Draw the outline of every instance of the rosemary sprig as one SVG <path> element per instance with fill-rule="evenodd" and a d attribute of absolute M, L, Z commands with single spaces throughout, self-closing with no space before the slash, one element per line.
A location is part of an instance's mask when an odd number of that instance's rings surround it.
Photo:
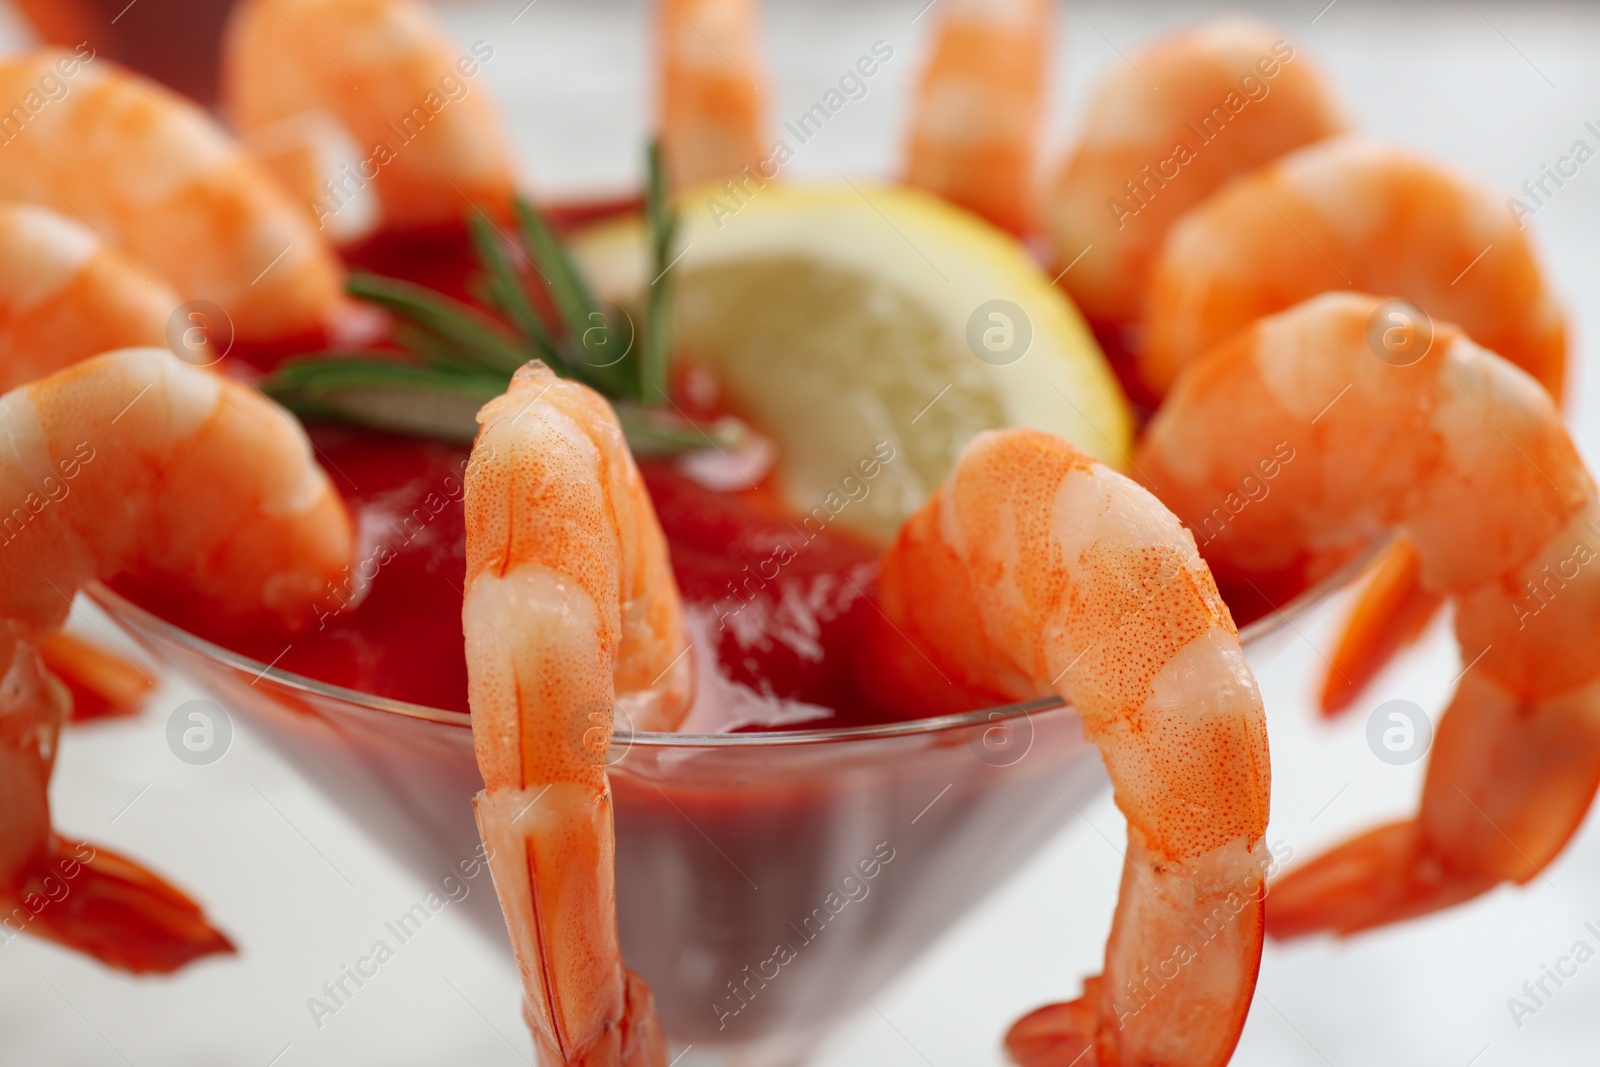
<path fill-rule="evenodd" d="M 646 205 L 655 278 L 646 295 L 644 338 L 636 355 L 631 320 L 624 329 L 595 298 L 585 278 L 543 214 L 519 197 L 514 204 L 523 257 L 544 288 L 555 321 L 547 322 L 527 287 L 530 280 L 506 254 L 506 238 L 480 208 L 470 212 L 465 223 L 483 274 L 471 288 L 496 315 L 410 282 L 368 273 L 353 274 L 346 283 L 352 295 L 387 309 L 396 321 L 391 340 L 403 349 L 410 362 L 391 352 L 323 352 L 287 361 L 260 385 L 263 390 L 302 416 L 350 422 L 384 430 L 458 442 L 473 440 L 477 407 L 505 390 L 511 373 L 531 359 L 543 359 L 556 373 L 584 382 L 612 400 L 631 447 L 640 455 L 660 455 L 713 446 L 723 448 L 739 445 L 749 431 L 734 419 L 698 424 L 667 408 L 672 309 L 666 276 L 678 223 L 665 194 L 659 149 L 651 145 Z"/>
<path fill-rule="evenodd" d="M 617 325 L 608 320 L 605 310 L 595 299 L 581 272 L 542 214 L 519 197 L 514 206 L 522 239 L 543 269 L 542 276 L 565 331 L 562 358 L 575 375 L 608 396 L 619 399 L 638 396 L 636 371 L 611 354 L 623 339 L 617 335 Z M 631 347 L 631 336 L 621 348 Z"/>
<path fill-rule="evenodd" d="M 526 350 L 472 307 L 416 284 L 369 273 L 354 273 L 347 279 L 346 288 L 352 295 L 384 307 L 406 323 L 429 334 L 460 355 L 461 360 L 510 374 L 529 359 Z"/>
<path fill-rule="evenodd" d="M 563 244 L 558 240 L 546 219 L 525 200 L 518 198 L 514 206 L 522 237 L 537 260 L 544 268 L 546 282 L 561 318 L 568 326 L 584 321 L 587 312 L 594 307 L 594 298 Z"/>
<path fill-rule="evenodd" d="M 693 422 L 669 410 L 657 406 L 618 401 L 613 406 L 631 450 L 636 457 L 661 457 L 713 447 L 724 450 L 736 448 L 748 440 L 753 431 L 737 418 L 725 417 L 710 423 Z"/>
<path fill-rule="evenodd" d="M 557 364 L 562 362 L 553 341 L 538 314 L 523 284 L 504 255 L 496 228 L 481 211 L 473 211 L 468 218 L 468 227 L 477 257 L 486 269 L 485 287 L 488 298 L 505 313 L 512 323 L 545 357 L 547 362 Z"/>
<path fill-rule="evenodd" d="M 658 402 L 657 397 L 665 398 L 667 394 L 667 361 L 672 339 L 671 318 L 669 311 L 670 285 L 667 274 L 672 262 L 668 258 L 676 238 L 677 219 L 667 200 L 659 142 L 652 142 L 649 148 L 649 178 L 646 205 L 651 241 L 653 275 L 646 297 L 646 329 L 639 370 L 640 397 L 650 402 Z"/>
<path fill-rule="evenodd" d="M 355 357 L 340 358 L 332 353 L 323 358 L 307 358 L 284 364 L 272 377 L 268 393 L 301 416 L 348 422 L 372 428 L 459 443 L 471 443 L 477 431 L 476 413 L 483 404 L 506 390 L 506 377 L 478 372 L 463 372 Z"/>

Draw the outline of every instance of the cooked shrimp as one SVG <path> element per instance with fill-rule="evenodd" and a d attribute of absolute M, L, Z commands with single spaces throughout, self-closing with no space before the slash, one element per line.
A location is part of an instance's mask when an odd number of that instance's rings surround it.
<path fill-rule="evenodd" d="M 1080 137 L 1041 200 L 1041 211 L 1058 269 L 1072 266 L 1061 280 L 1088 318 L 1108 323 L 1130 323 L 1139 319 L 1153 261 L 1172 225 L 1229 180 L 1296 148 L 1343 131 L 1345 124 L 1332 92 L 1315 66 L 1272 28 L 1243 17 L 1225 16 L 1159 40 L 1112 69 L 1092 96 Z"/>
<path fill-rule="evenodd" d="M 165 344 L 167 322 L 181 301 L 166 285 L 145 276 L 83 224 L 39 207 L 22 204 L 0 204 L 0 391 L 9 390 L 91 356 L 121 347 Z"/>
<path fill-rule="evenodd" d="M 0 204 L 0 391 L 10 390 L 89 357 L 122 347 L 165 344 L 168 319 L 181 303 L 167 286 L 145 277 L 86 226 L 42 208 L 24 204 Z M 150 679 L 96 643 L 61 632 L 43 640 L 38 647 L 48 669 L 71 689 L 74 720 L 133 714 L 139 710 L 152 687 Z M 203 338 L 195 354 L 209 357 L 209 349 Z"/>
<path fill-rule="evenodd" d="M 1456 327 L 1435 322 L 1431 345 L 1414 365 L 1397 366 L 1374 357 L 1367 332 L 1380 298 L 1356 294 L 1326 294 L 1258 323 L 1214 350 L 1182 376 L 1149 428 L 1136 463 L 1160 497 L 1197 531 L 1205 530 L 1204 553 L 1218 574 L 1269 586 L 1323 569 L 1326 563 L 1392 531 L 1402 534 L 1418 552 L 1423 587 L 1454 601 L 1456 636 L 1468 666 L 1439 724 L 1417 816 L 1358 837 L 1282 880 L 1270 895 L 1269 930 L 1284 937 L 1321 929 L 1345 933 L 1420 915 L 1478 895 L 1501 882 L 1526 882 L 1552 860 L 1581 822 L 1600 780 L 1600 661 L 1593 654 L 1600 608 L 1600 512 L 1592 482 L 1547 392 L 1525 373 L 1471 341 Z M 1237 511 L 1216 509 L 1263 456 L 1292 457 L 1276 469 L 1268 492 Z"/>
<path fill-rule="evenodd" d="M 1432 317 L 1458 323 L 1473 340 L 1523 368 L 1560 397 L 1566 350 L 1563 317 L 1526 236 L 1493 193 L 1453 170 L 1405 150 L 1359 138 L 1335 138 L 1300 150 L 1227 186 L 1175 225 L 1157 259 L 1150 286 L 1141 374 L 1152 388 L 1163 394 L 1185 365 L 1253 321 L 1326 291 L 1348 289 L 1407 299 Z"/>
<path fill-rule="evenodd" d="M 923 70 L 914 103 L 905 183 L 933 192 L 1016 234 L 1030 230 L 1034 213 L 1034 175 L 1053 20 L 1050 0 L 947 0 L 941 7 L 930 58 Z"/>
<path fill-rule="evenodd" d="M 1031 429 L 981 434 L 966 448 L 946 482 L 905 525 L 884 558 L 878 593 L 883 620 L 870 630 L 862 657 L 863 682 L 890 704 L 923 714 L 980 707 L 1055 691 L 1074 704 L 1103 755 L 1129 829 L 1127 860 L 1103 976 L 1087 981 L 1080 1001 L 1041 1009 L 1015 1025 L 1006 1043 L 1020 1063 L 1221 1065 L 1232 1055 L 1251 1000 L 1260 957 L 1270 773 L 1262 704 L 1229 614 L 1188 531 L 1149 493 L 1058 439 Z"/>
<path fill-rule="evenodd" d="M 245 0 L 232 13 L 225 36 L 222 97 L 226 113 L 249 147 L 272 169 L 294 198 L 335 241 L 349 242 L 379 229 L 408 229 L 458 221 L 475 203 L 507 208 L 514 188 L 508 136 L 479 72 L 495 51 L 485 40 L 464 49 L 451 45 L 424 5 L 414 0 Z"/>
<path fill-rule="evenodd" d="M 763 169 L 769 146 L 765 138 L 765 67 L 760 50 L 756 0 L 662 0 L 657 5 L 658 91 L 659 131 L 669 184 L 676 189 L 737 177 L 747 169 L 760 181 L 775 177 L 775 169 Z"/>
<path fill-rule="evenodd" d="M 58 632 L 40 641 L 37 648 L 42 664 L 48 672 L 67 686 L 71 696 L 70 719 L 78 722 L 134 715 L 140 712 L 154 688 L 154 681 L 125 657 L 101 644 L 66 632 Z"/>
<path fill-rule="evenodd" d="M 486 789 L 475 798 L 477 817 L 524 981 L 525 1011 L 543 1063 L 664 1065 L 662 1040 L 649 988 L 622 966 L 616 928 L 611 798 L 605 774 L 614 709 L 624 708 L 636 729 L 673 729 L 688 709 L 690 667 L 678 593 L 658 522 L 613 412 L 600 396 L 535 362 L 518 371 L 507 393 L 485 405 L 465 482 L 467 574 L 463 614 L 475 748 Z"/>
<path fill-rule="evenodd" d="M 1380 553 L 1355 601 L 1328 666 L 1318 701 L 1324 715 L 1332 716 L 1351 707 L 1391 658 L 1421 635 L 1443 602 L 1442 596 L 1421 586 L 1421 565 L 1414 548 L 1401 538 Z"/>
<path fill-rule="evenodd" d="M 1276 312 L 1325 290 L 1351 288 L 1408 299 L 1431 315 L 1459 323 L 1474 340 L 1526 369 L 1560 398 L 1565 367 L 1565 331 L 1562 315 L 1534 257 L 1530 241 L 1492 193 L 1451 170 L 1406 151 L 1355 138 L 1338 138 L 1296 152 L 1260 171 L 1240 178 L 1177 224 L 1159 256 L 1151 286 L 1140 370 L 1150 388 L 1163 392 L 1186 363 L 1262 315 Z M 1406 576 L 1417 569 L 1412 550 L 1403 540 L 1387 551 L 1385 564 L 1361 596 L 1323 687 L 1323 707 L 1331 712 L 1349 704 L 1396 650 L 1427 620 L 1437 602 Z"/>
<path fill-rule="evenodd" d="M 69 54 L 44 50 L 0 60 L 0 100 L 22 100 L 47 78 L 64 87 L 64 96 L 45 102 L 4 146 L 5 164 L 0 170 L 0 199 L 37 204 L 86 223 L 149 279 L 170 284 L 183 299 L 208 299 L 224 309 L 241 341 L 280 341 L 323 331 L 342 308 L 340 269 L 329 247 L 284 196 L 273 180 L 199 108 L 156 84 L 101 59 L 85 62 Z"/>
<path fill-rule="evenodd" d="M 0 557 L 0 656 L 7 668 L 0 694 L 0 906 L 24 930 L 93 955 L 113 966 L 136 972 L 169 972 L 199 956 L 232 949 L 189 897 L 140 866 L 104 850 L 64 839 L 51 826 L 47 790 L 67 698 L 65 689 L 41 668 L 37 647 L 60 629 L 74 592 L 88 581 L 122 574 L 180 585 L 219 614 L 268 616 L 288 624 L 311 622 L 315 600 L 352 560 L 351 525 L 296 423 L 253 390 L 183 363 L 165 350 L 129 349 L 96 357 L 0 397 L 0 500 L 13 504 Z"/>

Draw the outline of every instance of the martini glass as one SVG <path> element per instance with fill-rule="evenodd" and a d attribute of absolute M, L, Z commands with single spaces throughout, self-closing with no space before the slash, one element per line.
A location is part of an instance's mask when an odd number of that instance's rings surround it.
<path fill-rule="evenodd" d="M 691 1062 L 774 1066 L 800 1063 L 825 1034 L 913 962 L 922 951 L 1073 821 L 1081 807 L 1109 785 L 1097 750 L 1084 740 L 1078 716 L 1058 698 L 877 726 L 755 734 L 615 733 L 608 758 L 616 825 L 617 902 L 623 957 L 652 985 L 669 1041 L 695 1047 Z M 481 787 L 467 715 L 358 692 L 277 669 L 197 637 L 96 584 L 88 595 L 151 653 L 249 717 L 265 738 L 403 863 L 425 878 L 436 878 L 477 854 L 479 843 L 470 800 Z M 1316 589 L 1240 631 L 1247 650 L 1254 650 L 1365 563 L 1362 559 Z M 504 943 L 504 923 L 493 894 L 473 893 L 463 902 L 483 929 Z"/>

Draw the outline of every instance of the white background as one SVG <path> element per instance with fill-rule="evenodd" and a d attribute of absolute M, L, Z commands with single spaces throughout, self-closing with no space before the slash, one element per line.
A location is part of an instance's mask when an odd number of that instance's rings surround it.
<path fill-rule="evenodd" d="M 508 954 L 447 907 L 335 1016 L 316 1029 L 305 1001 L 426 892 L 245 730 L 220 764 L 198 769 L 174 760 L 162 737 L 167 713 L 195 692 L 174 681 L 142 721 L 67 732 L 53 790 L 60 826 L 148 861 L 199 895 L 243 949 L 241 957 L 199 965 L 173 980 L 131 981 L 27 937 L 0 948 L 0 1065 L 523 1065 L 530 1054 Z M 1600 1030 L 1600 962 L 1591 962 L 1534 1016 L 1515 1027 L 1505 1001 L 1586 933 L 1583 921 L 1600 918 L 1600 820 L 1594 819 L 1544 877 L 1441 916 L 1342 943 L 1270 944 L 1236 1064 L 1494 1066 L 1593 1063 Z M 1578 6 L 1515 6 L 1478 0 L 1407 6 L 1317 1 L 1255 6 L 1333 75 L 1359 128 L 1462 164 L 1508 192 L 1555 161 L 1600 113 L 1600 11 Z M 1104 797 L 1021 874 L 826 1044 L 820 1064 L 945 1067 L 999 1062 L 998 1038 L 1020 1009 L 1076 995 L 1081 977 L 1097 970 L 1117 886 L 1122 820 Z M 648 30 L 640 5 L 551 0 L 501 2 L 447 6 L 443 15 L 461 40 L 488 39 L 497 51 L 484 72 L 510 117 L 530 185 L 543 195 L 589 195 L 636 186 L 647 117 Z M 1340 606 L 1330 605 L 1254 661 L 1269 711 L 1275 787 L 1270 837 L 1303 856 L 1413 805 L 1421 767 L 1391 768 L 1369 753 L 1362 734 L 1367 711 L 1398 696 L 1437 711 L 1460 662 L 1442 625 L 1344 722 L 1315 722 L 1311 698 Z M 765 24 L 780 118 L 803 111 L 878 37 L 896 50 L 870 89 L 793 159 L 790 177 L 893 175 L 911 81 L 931 17 L 912 23 L 923 1 L 770 3 Z M 1532 224 L 1575 325 L 1571 415 L 1586 455 L 1596 456 L 1591 339 L 1600 277 L 1594 242 L 1600 199 L 1600 162 L 1571 179 Z M 1063 6 L 1049 136 L 1066 140 L 1090 80 L 1162 28 L 1194 21 L 1216 6 L 1082 3 Z M 12 23 L 0 38 L 23 39 Z"/>

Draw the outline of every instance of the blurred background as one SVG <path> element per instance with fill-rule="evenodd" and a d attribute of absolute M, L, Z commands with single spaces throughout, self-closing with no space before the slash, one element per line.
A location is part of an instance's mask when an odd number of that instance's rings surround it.
<path fill-rule="evenodd" d="M 164 738 L 169 712 L 200 693 L 171 678 L 141 720 L 73 728 L 64 733 L 53 792 L 58 824 L 169 872 L 203 901 L 241 948 L 239 957 L 207 960 L 171 979 L 132 980 L 28 937 L 0 945 L 0 1063 L 68 1065 L 516 1065 L 531 1060 L 510 953 L 448 904 L 333 1015 L 314 1019 L 307 1003 L 431 888 L 395 863 L 235 719 L 231 746 L 219 763 L 195 767 L 175 759 Z M 1276 25 L 1333 78 L 1357 128 L 1463 166 L 1509 194 L 1600 126 L 1600 7 L 1572 4 L 1294 2 L 1274 4 L 1073 2 L 1061 6 L 1048 138 L 1056 147 L 1070 138 L 1090 82 L 1151 36 L 1225 10 L 1246 10 Z M 1585 964 L 1531 1015 L 1513 1016 L 1507 1002 L 1581 941 L 1600 949 L 1600 869 L 1600 819 L 1594 817 L 1545 876 L 1435 917 L 1346 941 L 1268 945 L 1257 995 L 1235 1064 L 1470 1066 L 1594 1063 L 1600 1003 L 1600 963 Z M 1010 884 L 930 948 L 918 965 L 856 1014 L 819 1052 L 817 1064 L 949 1066 L 1000 1063 L 999 1037 L 1022 1008 L 1077 995 L 1082 976 L 1098 971 L 1117 886 L 1124 826 L 1108 795 L 1091 804 Z M 643 3 L 614 0 L 476 0 L 438 5 L 456 39 L 491 43 L 496 55 L 482 69 L 511 125 L 528 186 L 543 198 L 590 198 L 636 189 L 649 124 L 649 24 Z M 1393 766 L 1374 757 L 1365 740 L 1366 716 L 1385 699 L 1409 699 L 1436 715 L 1461 665 L 1444 619 L 1378 682 L 1359 708 L 1331 725 L 1315 718 L 1313 696 L 1345 602 L 1340 597 L 1284 632 L 1252 659 L 1268 706 L 1275 777 L 1270 843 L 1299 857 L 1414 806 L 1423 765 Z M 768 0 L 764 22 L 776 116 L 801 112 L 875 39 L 890 43 L 895 58 L 785 173 L 794 180 L 840 175 L 892 178 L 927 30 L 926 0 Z M 1600 167 L 1580 169 L 1529 223 L 1575 326 L 1568 418 L 1590 463 L 1600 457 L 1591 325 L 1600 315 Z M 202 78 L 209 5 L 187 2 L 179 22 L 191 35 L 155 41 L 162 63 Z M 180 4 L 135 0 L 117 18 L 131 42 Z M 0 47 L 21 48 L 33 40 L 20 17 L 0 6 Z M 80 613 L 78 626 L 111 634 L 104 618 Z"/>

